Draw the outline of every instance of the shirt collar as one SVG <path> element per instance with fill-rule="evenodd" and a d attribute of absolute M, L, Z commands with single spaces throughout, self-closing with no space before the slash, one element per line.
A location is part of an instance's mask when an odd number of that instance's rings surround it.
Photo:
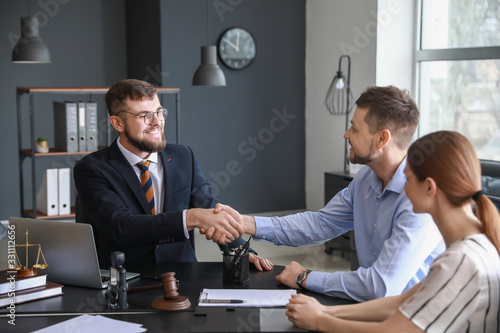
<path fill-rule="evenodd" d="M 406 155 L 400 164 L 397 169 L 395 173 L 387 185 L 382 193 L 387 190 L 392 192 L 399 193 L 404 192 L 404 188 L 406 184 L 406 174 L 405 176 L 404 171 L 407 161 Z M 381 187 L 382 181 L 375 172 L 374 173 L 372 169 L 371 187 L 381 195 Z"/>
<path fill-rule="evenodd" d="M 140 162 L 145 161 L 139 157 L 125 148 L 121 143 L 120 141 L 120 137 L 118 137 L 117 141 L 117 145 L 120 150 L 124 156 L 131 165 L 135 165 Z M 146 160 L 147 160 L 154 163 L 158 163 L 158 152 L 154 152 L 150 154 Z"/>
<path fill-rule="evenodd" d="M 405 157 L 400 164 L 392 178 L 385 189 L 398 193 L 402 193 L 406 184 L 407 179 L 405 173 L 404 175 L 404 170 L 407 162 L 407 158 L 405 155 Z"/>

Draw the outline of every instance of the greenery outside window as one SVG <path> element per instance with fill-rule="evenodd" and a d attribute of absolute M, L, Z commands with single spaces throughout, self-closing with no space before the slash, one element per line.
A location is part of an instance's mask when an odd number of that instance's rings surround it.
<path fill-rule="evenodd" d="M 418 102 L 421 112 L 421 120 L 419 130 L 419 136 L 438 130 L 453 130 L 462 133 L 472 142 L 481 159 L 500 160 L 500 2 L 496 0 L 419 0 L 418 5 L 418 46 L 415 52 Z"/>

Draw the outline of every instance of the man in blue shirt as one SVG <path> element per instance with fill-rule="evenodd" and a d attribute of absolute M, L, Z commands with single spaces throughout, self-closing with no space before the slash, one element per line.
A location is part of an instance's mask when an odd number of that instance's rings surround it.
<path fill-rule="evenodd" d="M 368 87 L 356 102 L 357 107 L 351 121 L 351 126 L 343 136 L 350 142 L 350 163 L 364 164 L 348 187 L 338 193 L 324 208 L 317 212 L 307 212 L 272 218 L 247 216 L 239 217 L 237 212 L 228 206 L 220 206 L 215 209 L 222 209 L 243 220 L 245 231 L 257 240 L 265 240 L 278 245 L 299 246 L 321 244 L 350 230 L 354 230 L 360 267 L 357 271 L 327 273 L 307 270 L 296 262 L 289 263 L 276 280 L 292 288 L 303 288 L 332 296 L 362 301 L 399 294 L 409 289 L 425 277 L 434 258 L 444 250 L 442 238 L 430 215 L 413 213 L 412 206 L 404 191 L 406 178 L 403 172 L 406 164 L 406 154 L 419 120 L 418 108 L 407 92 L 392 86 L 384 87 Z M 211 227 L 207 232 L 206 237 L 220 238 Z"/>

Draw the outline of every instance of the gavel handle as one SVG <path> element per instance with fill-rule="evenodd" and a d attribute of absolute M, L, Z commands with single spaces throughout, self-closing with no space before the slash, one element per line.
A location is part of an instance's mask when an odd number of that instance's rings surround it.
<path fill-rule="evenodd" d="M 161 289 L 163 288 L 163 284 L 161 283 L 159 284 L 151 285 L 142 287 L 138 287 L 132 288 L 128 290 L 128 294 L 138 293 L 139 292 L 156 289 Z"/>

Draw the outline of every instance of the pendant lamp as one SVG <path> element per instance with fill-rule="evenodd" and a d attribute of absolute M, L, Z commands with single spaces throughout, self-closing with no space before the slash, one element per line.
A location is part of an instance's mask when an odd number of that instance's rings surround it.
<path fill-rule="evenodd" d="M 216 46 L 201 46 L 201 65 L 197 69 L 193 77 L 192 85 L 207 86 L 226 86 L 226 82 L 224 73 L 220 68 L 217 63 L 217 59 Z M 209 25 L 209 1 L 207 1 L 207 43 L 208 45 Z"/>
<path fill-rule="evenodd" d="M 196 71 L 193 77 L 193 85 L 214 86 L 226 86 L 226 82 L 224 74 L 220 68 L 217 64 L 216 59 L 216 46 L 201 46 L 201 64 Z"/>
<path fill-rule="evenodd" d="M 49 63 L 51 62 L 49 50 L 39 35 L 39 23 L 37 17 L 21 17 L 21 36 L 12 51 L 12 63 Z"/>

